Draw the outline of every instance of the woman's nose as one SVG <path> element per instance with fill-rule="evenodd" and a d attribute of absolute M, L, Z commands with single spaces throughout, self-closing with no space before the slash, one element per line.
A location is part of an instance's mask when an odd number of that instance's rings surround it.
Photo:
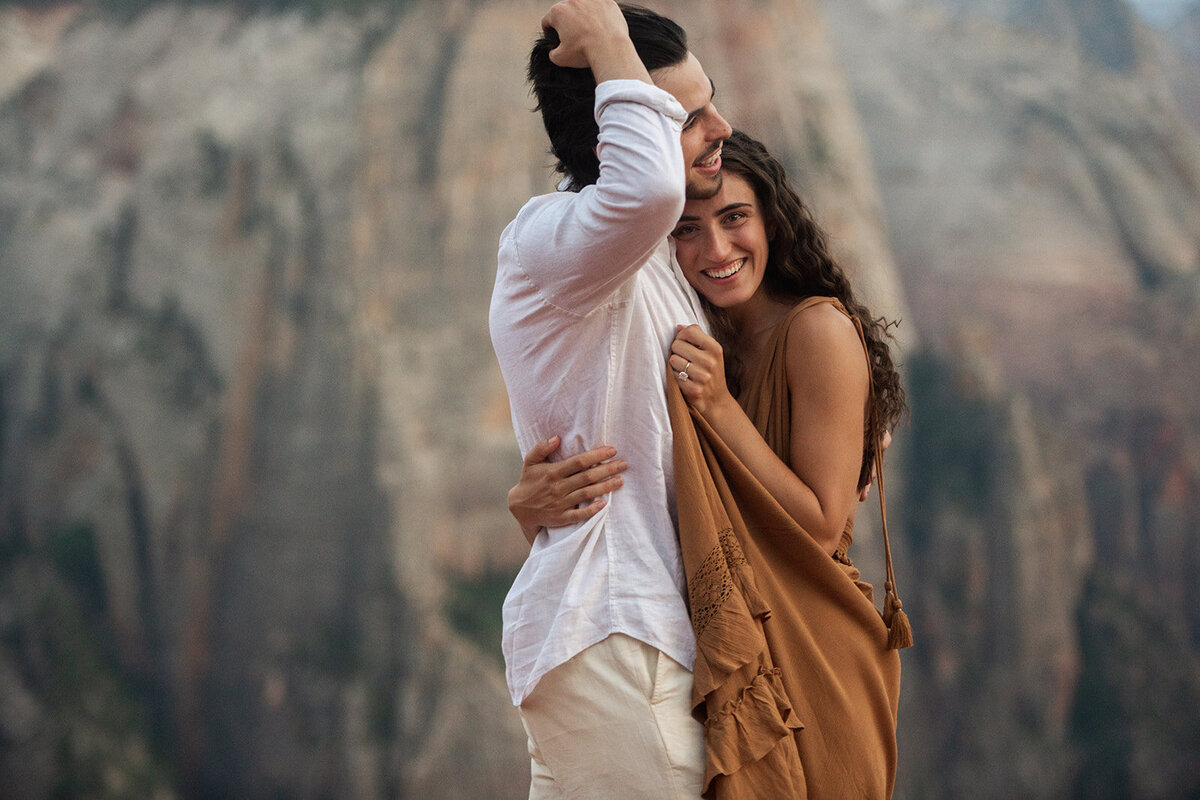
<path fill-rule="evenodd" d="M 721 229 L 717 228 L 716 230 L 710 232 L 706 238 L 706 255 L 709 260 L 718 263 L 723 263 L 728 257 L 731 249 L 728 237 Z"/>

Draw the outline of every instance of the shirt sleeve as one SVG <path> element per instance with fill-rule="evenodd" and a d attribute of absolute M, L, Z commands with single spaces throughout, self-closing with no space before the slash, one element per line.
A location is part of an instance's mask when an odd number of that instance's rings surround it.
<path fill-rule="evenodd" d="M 669 234 L 684 208 L 685 173 L 679 136 L 686 113 L 670 94 L 649 84 L 629 79 L 600 83 L 596 93 L 596 118 L 599 129 L 600 180 L 576 193 L 563 192 L 525 206 L 509 233 L 517 265 L 549 303 L 574 313 L 586 314 L 602 302 L 626 279 L 634 274 Z"/>

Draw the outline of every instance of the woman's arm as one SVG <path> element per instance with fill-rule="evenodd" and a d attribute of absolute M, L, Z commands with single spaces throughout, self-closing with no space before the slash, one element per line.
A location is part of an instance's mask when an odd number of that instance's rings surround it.
<path fill-rule="evenodd" d="M 729 393 L 725 385 L 723 359 L 719 344 L 694 325 L 680 330 L 672 346 L 671 368 L 679 372 L 689 360 L 689 380 L 680 381 L 685 398 L 701 414 L 786 511 L 831 555 L 838 545 L 846 523 L 860 498 L 857 483 L 862 457 L 864 423 L 869 378 L 862 347 L 852 322 L 834 307 L 822 304 L 800 313 L 793 321 L 786 354 L 791 400 L 791 444 L 788 464 L 779 458 L 764 441 L 750 419 Z"/>
<path fill-rule="evenodd" d="M 624 483 L 621 474 L 628 467 L 625 461 L 615 458 L 616 450 L 610 446 L 601 446 L 559 462 L 545 461 L 560 445 L 561 437 L 553 436 L 534 445 L 525 456 L 520 481 L 508 491 L 508 505 L 510 512 L 516 518 L 527 541 L 532 544 L 542 527 L 554 527 L 581 522 L 598 513 L 607 503 L 603 496 L 616 490 Z"/>

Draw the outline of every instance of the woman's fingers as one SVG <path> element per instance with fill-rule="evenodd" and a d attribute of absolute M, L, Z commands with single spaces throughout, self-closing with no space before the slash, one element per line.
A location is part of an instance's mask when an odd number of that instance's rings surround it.
<path fill-rule="evenodd" d="M 690 377 L 697 373 L 696 369 L 706 377 L 714 374 L 718 367 L 723 368 L 722 352 L 719 343 L 696 325 L 677 328 L 676 337 L 672 340 L 669 364 L 675 372 L 687 372 Z"/>
<path fill-rule="evenodd" d="M 687 360 L 697 361 L 705 357 L 706 353 L 703 349 L 688 341 L 677 338 L 672 342 L 671 349 L 671 354 L 679 356 Z"/>
<path fill-rule="evenodd" d="M 705 359 L 691 360 L 677 354 L 672 354 L 668 360 L 668 364 L 679 380 L 683 382 L 702 383 L 708 380 L 713 375 L 713 368 Z M 687 379 L 680 376 L 681 371 L 687 373 Z"/>
<path fill-rule="evenodd" d="M 611 446 L 600 446 L 555 463 L 546 463 L 546 459 L 561 446 L 561 438 L 556 435 L 536 443 L 530 449 L 523 460 L 524 468 L 531 473 L 540 474 L 548 480 L 558 481 L 584 475 L 585 471 L 603 462 L 607 462 L 616 455 L 616 449 Z M 576 488 L 584 481 L 580 480 L 571 488 Z M 598 477 L 608 477 L 609 472 Z"/>
<path fill-rule="evenodd" d="M 569 509 L 563 513 L 560 525 L 575 524 L 582 522 L 590 518 L 604 508 L 607 503 L 603 498 L 596 500 L 588 505 L 583 507 Z"/>
<path fill-rule="evenodd" d="M 576 455 L 557 463 L 554 472 L 557 479 L 562 479 L 577 475 L 600 463 L 613 458 L 616 454 L 616 449 L 610 446 L 601 446 Z"/>
<path fill-rule="evenodd" d="M 700 348 L 704 347 L 709 343 L 715 343 L 715 339 L 704 332 L 699 325 L 693 324 L 686 326 L 677 326 L 676 341 L 682 340 Z"/>
<path fill-rule="evenodd" d="M 524 459 L 526 476 L 536 479 L 541 488 L 532 490 L 531 494 L 545 498 L 545 505 L 563 515 L 560 519 L 564 521 L 578 521 L 594 514 L 599 508 L 590 509 L 586 516 L 580 517 L 570 513 L 579 505 L 593 500 L 611 492 L 623 485 L 623 480 L 620 476 L 629 466 L 624 460 L 616 458 L 616 448 L 606 445 L 600 446 L 555 463 L 546 463 L 545 458 L 558 449 L 561 442 L 557 435 L 533 445 Z"/>
<path fill-rule="evenodd" d="M 618 459 L 596 465 L 568 477 L 562 483 L 569 503 L 573 505 L 593 499 L 607 493 L 620 486 L 624 481 L 619 475 L 626 470 L 628 465 L 624 460 Z"/>
<path fill-rule="evenodd" d="M 584 468 L 577 470 L 566 476 L 563 480 L 564 485 L 569 486 L 569 491 L 574 491 L 586 485 L 596 483 L 625 471 L 627 464 L 623 459 L 614 458 L 599 463 L 593 462 Z"/>
<path fill-rule="evenodd" d="M 559 436 L 555 435 L 535 443 L 526 454 L 523 462 L 526 467 L 533 466 L 546 460 L 561 444 L 561 440 Z"/>

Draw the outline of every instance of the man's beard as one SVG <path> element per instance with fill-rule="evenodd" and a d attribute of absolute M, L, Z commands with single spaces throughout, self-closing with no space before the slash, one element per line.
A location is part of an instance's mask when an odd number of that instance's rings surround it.
<path fill-rule="evenodd" d="M 723 171 L 717 174 L 711 181 L 701 184 L 695 181 L 688 181 L 685 187 L 685 195 L 687 199 L 700 200 L 704 200 L 709 199 L 719 192 L 723 183 Z"/>

